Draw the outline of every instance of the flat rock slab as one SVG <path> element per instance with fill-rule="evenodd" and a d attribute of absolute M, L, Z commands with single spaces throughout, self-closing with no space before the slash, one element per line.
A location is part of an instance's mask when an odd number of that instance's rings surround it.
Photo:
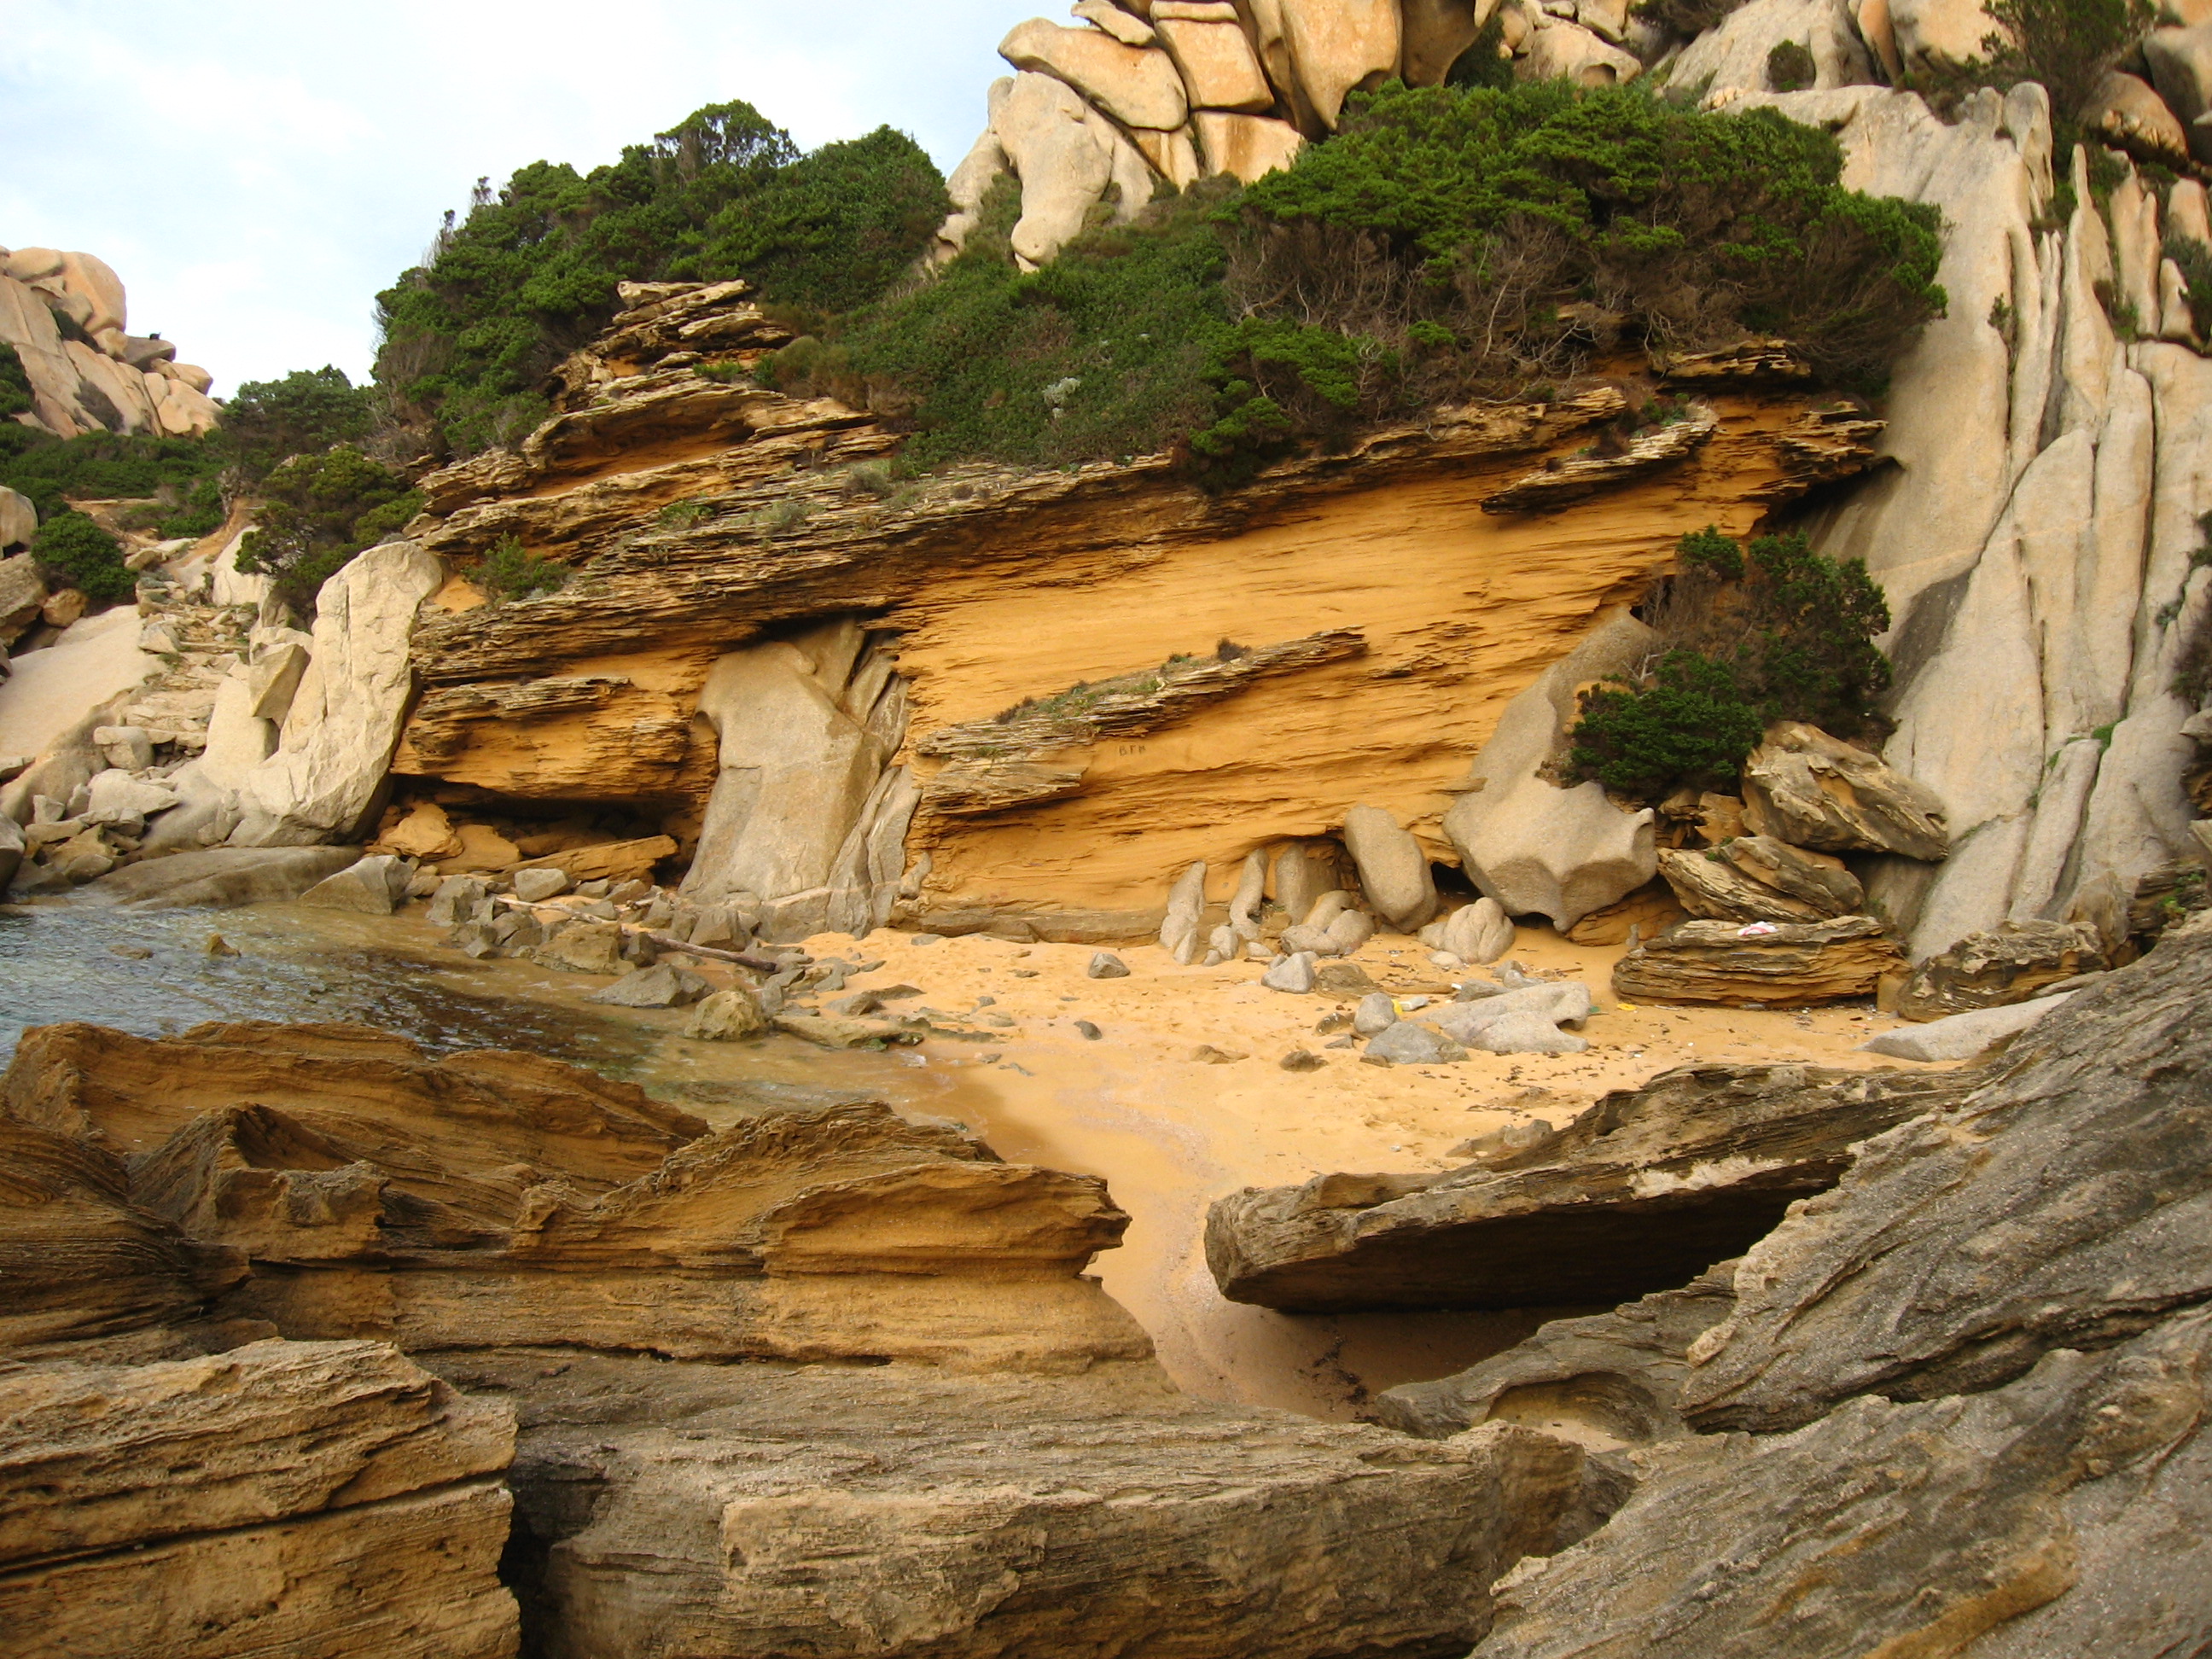
<path fill-rule="evenodd" d="M 310 846 L 265 848 L 222 848 L 175 854 L 127 866 L 79 888 L 70 901 L 82 905 L 152 910 L 204 906 L 226 908 L 294 900 L 330 877 L 356 864 L 362 849 L 352 847 Z"/>
<path fill-rule="evenodd" d="M 728 1658 L 1050 1659 L 1108 1654 L 1138 1659 L 1217 1654 L 1296 1659 L 1353 1653 L 1459 1653 L 1488 1627 L 1487 1584 L 1522 1554 L 1558 1547 L 1583 1470 L 1580 1448 L 1502 1423 L 1447 1444 L 1180 1396 L 1150 1364 L 1107 1364 L 1067 1377 L 960 1377 L 927 1368 L 720 1366 L 514 1351 L 438 1355 L 428 1362 L 470 1392 L 498 1390 L 517 1401 L 525 1427 L 514 1470 L 520 1580 L 543 1586 L 526 1611 L 526 1629 L 557 1633 L 562 1655 L 713 1654 Z"/>
<path fill-rule="evenodd" d="M 1560 1134 L 1509 1158 L 1420 1182 L 1422 1189 L 1376 1201 L 1358 1183 L 1324 1176 L 1296 1188 L 1249 1188 L 1215 1202 L 1206 1222 L 1207 1261 L 1225 1297 L 1292 1312 L 1338 1312 L 1390 1308 L 1510 1308 L 1615 1303 L 1685 1283 L 1714 1263 L 1741 1253 L 1776 1225 L 1790 1203 L 1832 1187 L 1849 1164 L 1852 1144 L 1965 1094 L 1976 1079 L 1961 1073 L 1839 1073 L 1799 1066 L 1711 1066 L 1671 1071 L 1639 1091 L 1611 1093 Z"/>

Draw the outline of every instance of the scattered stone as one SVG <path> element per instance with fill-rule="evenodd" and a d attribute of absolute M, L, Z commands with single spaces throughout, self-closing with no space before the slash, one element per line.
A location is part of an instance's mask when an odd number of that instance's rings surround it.
<path fill-rule="evenodd" d="M 1332 957 L 1340 954 L 1338 943 L 1328 927 L 1300 924 L 1286 927 L 1279 937 L 1277 942 L 1279 950 L 1285 953 Z"/>
<path fill-rule="evenodd" d="M 769 1029 L 769 1018 L 753 994 L 742 987 L 713 993 L 698 1002 L 683 1035 L 694 1040 L 720 1042 L 738 1041 L 764 1035 Z"/>
<path fill-rule="evenodd" d="M 913 946 L 931 946 L 944 943 L 944 936 L 932 933 L 918 933 L 910 937 L 908 944 Z"/>
<path fill-rule="evenodd" d="M 1793 845 L 1827 852 L 1888 852 L 1924 860 L 1941 860 L 1950 851 L 1942 802 L 1932 792 L 1890 768 L 1876 757 L 1803 723 L 1782 722 L 1769 729 L 1742 769 L 1746 824 L 1753 833 Z"/>
<path fill-rule="evenodd" d="M 475 876 L 458 875 L 443 878 L 433 893 L 424 919 L 434 927 L 451 927 L 473 917 L 477 909 L 489 897 L 486 884 Z"/>
<path fill-rule="evenodd" d="M 604 1005 L 639 1008 L 662 1008 L 688 1005 L 712 993 L 711 983 L 695 973 L 664 964 L 636 969 L 611 985 L 585 996 L 584 1000 Z"/>
<path fill-rule="evenodd" d="M 133 825 L 179 804 L 180 796 L 167 787 L 136 778 L 127 771 L 110 768 L 89 780 L 87 806 L 81 816 L 96 824 Z"/>
<path fill-rule="evenodd" d="M 1361 1057 L 1364 1063 L 1381 1065 L 1419 1065 L 1461 1061 L 1467 1058 L 1467 1049 L 1436 1029 L 1417 1021 L 1398 1020 L 1388 1026 L 1369 1042 Z"/>
<path fill-rule="evenodd" d="M 1376 930 L 1374 920 L 1365 913 L 1357 910 L 1346 910 L 1334 918 L 1329 925 L 1325 936 L 1334 954 L 1348 957 L 1354 954 L 1374 938 Z"/>
<path fill-rule="evenodd" d="M 895 1022 L 778 1013 L 771 1021 L 775 1030 L 823 1048 L 841 1050 L 913 1043 L 921 1041 L 920 1035 Z"/>
<path fill-rule="evenodd" d="M 1285 1054 L 1278 1062 L 1279 1068 L 1291 1073 L 1309 1073 L 1326 1068 L 1328 1062 L 1323 1057 L 1304 1049 L 1295 1049 Z"/>
<path fill-rule="evenodd" d="M 235 947 L 232 946 L 221 933 L 211 933 L 207 935 L 202 947 L 203 953 L 211 957 L 236 957 L 241 954 Z"/>
<path fill-rule="evenodd" d="M 126 771 L 140 771 L 152 765 L 155 744 L 147 730 L 135 726 L 95 727 L 92 734 L 92 743 L 101 750 L 110 767 Z"/>
<path fill-rule="evenodd" d="M 847 1018 L 862 1017 L 878 1012 L 883 1006 L 883 996 L 876 992 L 860 991 L 832 1000 L 826 1005 L 827 1011 L 833 1015 Z"/>
<path fill-rule="evenodd" d="M 1078 1019 L 1075 1023 L 1076 1030 L 1087 1040 L 1096 1041 L 1103 1038 L 1103 1032 L 1100 1027 L 1088 1019 Z"/>
<path fill-rule="evenodd" d="M 1091 959 L 1086 970 L 1087 976 L 1094 980 L 1126 977 L 1130 975 L 1130 969 L 1118 955 L 1111 951 L 1099 951 Z"/>
<path fill-rule="evenodd" d="M 512 879 L 514 892 L 517 897 L 527 902 L 544 902 L 569 890 L 572 883 L 567 872 L 558 867 L 544 866 L 514 871 Z"/>
<path fill-rule="evenodd" d="M 571 972 L 611 975 L 622 974 L 626 965 L 622 956 L 623 930 L 615 923 L 580 917 L 549 928 L 542 942 L 529 950 L 529 958 L 543 966 Z"/>
<path fill-rule="evenodd" d="M 1935 1021 L 1948 1016 L 2027 1001 L 2051 985 L 2106 969 L 2107 961 L 2092 930 L 2080 926 L 2049 921 L 2014 925 L 1999 932 L 1973 933 L 1914 969 L 1897 998 L 1895 1012 L 1909 1021 Z"/>
<path fill-rule="evenodd" d="M 1364 997 L 1352 1017 L 1352 1030 L 1360 1036 L 1372 1036 L 1397 1023 L 1399 1017 L 1395 1004 L 1388 994 L 1377 990 Z M 1322 1022 L 1320 1032 L 1324 1035 L 1343 1027 L 1334 1023 L 1341 1016 L 1331 1016 Z"/>
<path fill-rule="evenodd" d="M 1927 1062 L 1969 1060 L 2031 1028 L 2074 994 L 2062 993 L 2014 1004 L 1953 1015 L 1901 1030 L 1882 1033 L 1856 1046 L 1862 1050 L 1890 1057 Z"/>
<path fill-rule="evenodd" d="M 135 960 L 143 960 L 150 958 L 154 952 L 145 947 L 118 943 L 109 947 L 111 953 L 121 957 Z"/>
<path fill-rule="evenodd" d="M 1410 933 L 1428 922 L 1438 906 L 1428 855 L 1391 813 L 1381 808 L 1357 805 L 1347 811 L 1343 829 L 1343 841 L 1358 869 L 1362 891 L 1377 913 L 1400 932 Z"/>
<path fill-rule="evenodd" d="M 391 915 L 404 900 L 412 870 L 406 861 L 392 855 L 369 855 L 321 881 L 301 894 L 298 902 L 307 905 L 375 915 Z"/>
<path fill-rule="evenodd" d="M 1510 1012 L 1475 1027 L 1464 1040 L 1470 1048 L 1497 1054 L 1568 1054 L 1585 1052 L 1590 1046 L 1585 1038 L 1564 1031 L 1538 1013 L 1522 1012 Z"/>
<path fill-rule="evenodd" d="M 1540 1146 L 1440 1177 L 1316 1177 L 1301 1188 L 1249 1188 L 1213 1204 L 1206 1231 L 1208 1264 L 1227 1297 L 1295 1312 L 1340 1312 L 1386 1308 L 1504 1308 L 1612 1304 L 1686 1283 L 1712 1263 L 1741 1254 L 1772 1230 L 1793 1201 L 1831 1188 L 1850 1164 L 1856 1142 L 1966 1097 L 1977 1083 L 1972 1073 L 1824 1070 L 1796 1065 L 1690 1066 L 1667 1073 L 1639 1091 L 1613 1092 Z M 1371 1184 L 1414 1178 L 1419 1189 Z"/>
<path fill-rule="evenodd" d="M 1249 1057 L 1247 1054 L 1224 1050 L 1210 1044 L 1200 1044 L 1190 1052 L 1189 1059 L 1195 1063 L 1215 1065 L 1236 1063 Z"/>
<path fill-rule="evenodd" d="M 1301 952 L 1278 958 L 1262 976 L 1261 985 L 1274 990 L 1293 994 L 1308 994 L 1315 988 L 1315 957 L 1310 953 Z"/>
<path fill-rule="evenodd" d="M 1316 963 L 1314 969 L 1315 988 L 1332 994 L 1363 997 L 1378 988 L 1373 978 L 1358 963 L 1341 961 L 1323 961 Z"/>
<path fill-rule="evenodd" d="M 1855 915 L 1822 923 L 1754 923 L 1741 927 L 1722 921 L 1693 920 L 1637 946 L 1621 957 L 1613 968 L 1613 989 L 1624 1000 L 1644 1003 L 1714 1003 L 1793 1009 L 1874 995 L 1883 977 L 1905 972 L 1905 962 L 1877 920 Z"/>
<path fill-rule="evenodd" d="M 1512 947 L 1516 933 L 1510 918 L 1496 899 L 1485 896 L 1455 909 L 1442 922 L 1433 944 L 1463 963 L 1480 964 L 1496 960 Z"/>
<path fill-rule="evenodd" d="M 992 1012 L 981 1015 L 981 1023 L 999 1029 L 1012 1029 L 1017 1022 L 1011 1017 L 1003 1013 Z"/>

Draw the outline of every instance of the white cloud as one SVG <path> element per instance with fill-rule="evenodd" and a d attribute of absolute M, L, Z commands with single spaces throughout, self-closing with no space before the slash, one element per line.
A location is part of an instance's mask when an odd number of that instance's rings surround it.
<path fill-rule="evenodd" d="M 707 103 L 745 99 L 809 147 L 886 124 L 913 133 L 949 171 L 980 128 L 998 41 L 1013 23 L 1040 10 L 1036 0 L 631 0 L 619 6 L 563 0 L 210 0 L 187 7 L 148 0 L 9 0 L 0 104 L 9 111 L 9 167 L 0 181 L 0 245 L 77 247 L 106 259 L 128 285 L 133 331 L 159 330 L 216 376 L 218 390 L 330 361 L 362 377 L 373 351 L 373 295 L 419 257 L 444 209 L 465 206 L 471 183 L 543 157 L 589 169 Z"/>

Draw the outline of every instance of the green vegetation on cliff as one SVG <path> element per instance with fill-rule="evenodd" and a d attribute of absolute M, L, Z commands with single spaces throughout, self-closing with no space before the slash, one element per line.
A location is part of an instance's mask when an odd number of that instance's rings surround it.
<path fill-rule="evenodd" d="M 363 550 L 397 532 L 422 508 L 422 495 L 352 445 L 340 444 L 319 453 L 296 455 L 274 469 L 261 483 L 258 528 L 245 537 L 235 562 L 241 573 L 270 574 L 289 603 L 310 611 L 320 585 Z"/>
<path fill-rule="evenodd" d="M 1096 228 L 1033 274 L 1017 270 L 1007 242 L 1012 194 L 994 201 L 963 255 L 934 281 L 900 289 L 785 351 L 768 372 L 775 385 L 853 397 L 914 428 L 914 459 L 926 465 L 969 455 L 1033 465 L 1099 459 L 1182 444 L 1194 471 L 1229 482 L 1272 453 L 1453 400 L 1536 395 L 1624 347 L 1688 351 L 1763 334 L 1790 338 L 1830 384 L 1871 388 L 1920 325 L 1943 310 L 1936 210 L 1844 190 L 1833 138 L 1764 109 L 1740 115 L 1687 111 L 1632 88 L 1584 90 L 1557 82 L 1498 88 L 1388 88 L 1356 102 L 1339 136 L 1305 150 L 1293 167 L 1239 191 L 1220 181 L 1146 207 L 1133 225 Z"/>
<path fill-rule="evenodd" d="M 748 279 L 774 304 L 821 312 L 848 310 L 875 300 L 913 265 L 950 207 L 939 173 L 914 141 L 888 129 L 802 155 L 787 135 L 746 104 L 704 107 L 649 144 L 627 147 L 619 161 L 581 175 L 568 165 L 538 161 L 518 170 L 496 195 L 483 182 L 465 220 L 448 218 L 427 259 L 377 298 L 384 337 L 376 372 L 396 418 L 434 453 L 471 453 L 525 434 L 544 412 L 538 386 L 548 371 L 601 329 L 617 309 L 621 281 Z"/>
<path fill-rule="evenodd" d="M 1680 568 L 1648 606 L 1662 648 L 1649 670 L 1633 680 L 1603 684 L 1585 694 L 1569 763 L 1575 772 L 1632 798 L 1655 802 L 1678 787 L 1728 787 L 1767 723 L 1800 720 L 1844 738 L 1877 734 L 1884 729 L 1875 702 L 1890 684 L 1890 664 L 1871 641 L 1891 624 L 1887 601 L 1861 560 L 1835 561 L 1813 550 L 1803 532 L 1757 538 L 1745 547 L 1711 528 L 1683 537 L 1677 550 Z"/>
<path fill-rule="evenodd" d="M 79 588 L 93 601 L 111 601 L 129 598 L 135 590 L 135 578 L 125 565 L 120 543 L 83 514 L 64 510 L 44 520 L 32 543 L 32 552 L 52 580 L 62 585 Z"/>

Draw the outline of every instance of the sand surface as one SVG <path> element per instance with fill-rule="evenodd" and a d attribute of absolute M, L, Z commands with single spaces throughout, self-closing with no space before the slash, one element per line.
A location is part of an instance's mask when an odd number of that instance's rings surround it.
<path fill-rule="evenodd" d="M 1452 1149 L 1471 1136 L 1534 1117 L 1562 1125 L 1611 1089 L 1637 1086 L 1672 1066 L 1704 1060 L 1794 1060 L 1848 1067 L 1899 1064 L 1852 1051 L 1870 1033 L 1898 1025 L 1868 1006 L 1795 1012 L 1622 1006 L 1609 989 L 1617 947 L 1577 947 L 1547 929 L 1522 929 L 1510 957 L 1533 972 L 1585 980 L 1599 1001 L 1583 1033 L 1594 1046 L 1579 1056 L 1491 1056 L 1420 1068 L 1372 1066 L 1314 1031 L 1322 1018 L 1353 1006 L 1352 996 L 1285 994 L 1261 987 L 1260 963 L 1182 968 L 1156 946 L 1121 951 L 1129 977 L 1090 980 L 1090 946 L 1015 944 L 975 935 L 920 946 L 901 933 L 811 940 L 814 954 L 884 964 L 851 981 L 854 988 L 920 987 L 894 1007 L 963 1016 L 988 1042 L 935 1039 L 889 1058 L 901 1103 L 954 1116 L 983 1133 L 1003 1156 L 1103 1176 L 1133 1220 L 1123 1248 L 1101 1256 L 1094 1271 L 1153 1335 L 1164 1363 L 1182 1386 L 1201 1395 L 1349 1417 L 1375 1389 L 1462 1368 L 1522 1337 L 1547 1314 L 1287 1316 L 1223 1300 L 1204 1264 L 1201 1231 L 1210 1200 L 1243 1186 L 1297 1183 L 1320 1171 L 1437 1171 L 1466 1163 Z M 1384 988 L 1423 987 L 1448 999 L 1450 981 L 1413 939 L 1383 936 L 1354 958 Z M 1317 1072 L 1285 1072 L 1279 1059 L 1302 1048 L 1328 1060 Z M 1227 1065 L 1193 1060 L 1200 1043 L 1248 1057 Z M 1086 1018 L 1102 1033 L 1095 1041 L 1077 1028 Z M 844 1073 L 858 1055 L 823 1068 Z"/>

